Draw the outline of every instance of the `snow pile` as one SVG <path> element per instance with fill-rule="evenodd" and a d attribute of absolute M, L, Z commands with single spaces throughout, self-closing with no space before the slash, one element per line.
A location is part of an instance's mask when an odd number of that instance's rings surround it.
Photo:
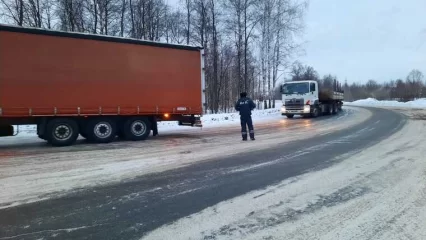
<path fill-rule="evenodd" d="M 392 107 L 411 108 L 426 108 L 426 99 L 419 99 L 412 101 L 407 102 L 389 101 L 383 100 L 385 101 L 380 101 L 373 98 L 366 98 L 368 99 L 359 100 L 352 102 L 346 102 L 343 104 L 350 106 L 357 106 L 378 107 Z"/>

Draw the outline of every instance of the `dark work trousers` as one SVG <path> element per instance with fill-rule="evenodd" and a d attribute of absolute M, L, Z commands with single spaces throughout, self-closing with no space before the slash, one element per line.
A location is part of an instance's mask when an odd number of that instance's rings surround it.
<path fill-rule="evenodd" d="M 247 138 L 247 127 L 248 127 L 251 139 L 254 139 L 254 130 L 251 116 L 240 116 L 241 124 L 241 131 L 243 140 L 246 140 Z"/>

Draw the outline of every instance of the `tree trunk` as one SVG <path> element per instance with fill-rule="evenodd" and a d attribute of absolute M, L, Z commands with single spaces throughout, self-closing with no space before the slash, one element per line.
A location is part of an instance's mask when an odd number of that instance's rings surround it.
<path fill-rule="evenodd" d="M 36 12 L 37 16 L 37 27 L 41 28 L 42 26 L 41 16 L 40 9 L 40 5 L 39 0 L 36 0 L 37 10 Z"/>
<path fill-rule="evenodd" d="M 132 38 L 135 38 L 136 36 L 136 35 L 135 28 L 136 30 L 135 21 L 135 14 L 133 10 L 133 7 L 132 0 L 129 0 L 130 16 L 132 23 L 132 31 L 131 29 Z"/>
<path fill-rule="evenodd" d="M 123 37 L 124 35 L 124 23 L 126 8 L 125 9 L 126 5 L 126 0 L 123 0 L 122 3 L 121 15 L 120 24 L 120 37 Z"/>
<path fill-rule="evenodd" d="M 104 12 L 105 12 L 104 17 L 104 21 L 105 35 L 108 35 L 108 21 L 109 15 L 109 11 L 108 7 L 109 8 L 108 2 L 107 0 L 105 1 Z"/>
<path fill-rule="evenodd" d="M 97 4 L 98 6 L 97 0 L 93 0 L 94 10 L 94 24 L 93 33 L 96 34 L 97 32 L 98 16 L 98 9 Z"/>
<path fill-rule="evenodd" d="M 191 16 L 191 11 L 190 7 L 191 2 L 190 1 L 192 0 L 186 0 L 187 14 L 187 23 L 186 44 L 189 45 L 190 41 L 190 32 Z"/>
<path fill-rule="evenodd" d="M 71 29 L 71 31 L 75 31 L 75 27 L 74 14 L 72 1 L 68 1 L 70 2 L 66 2 L 67 4 L 67 5 L 68 10 L 67 11 L 70 23 Z"/>
<path fill-rule="evenodd" d="M 18 24 L 19 26 L 23 26 L 24 14 L 24 5 L 23 0 L 19 0 L 19 19 Z"/>
<path fill-rule="evenodd" d="M 50 3 L 51 5 L 50 0 L 48 3 L 47 1 L 46 8 L 47 24 L 47 28 L 50 29 L 51 29 L 51 7 Z"/>

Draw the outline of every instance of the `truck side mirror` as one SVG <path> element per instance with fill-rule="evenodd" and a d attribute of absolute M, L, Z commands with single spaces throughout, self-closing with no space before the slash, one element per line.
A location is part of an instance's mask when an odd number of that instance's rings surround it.
<path fill-rule="evenodd" d="M 280 92 L 282 95 L 283 92 L 283 88 L 282 90 L 283 85 L 280 85 Z"/>

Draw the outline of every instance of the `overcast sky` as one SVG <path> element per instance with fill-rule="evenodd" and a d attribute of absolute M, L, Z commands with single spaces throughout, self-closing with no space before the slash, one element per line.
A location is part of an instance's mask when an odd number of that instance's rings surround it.
<path fill-rule="evenodd" d="M 359 81 L 365 81 L 371 78 L 380 81 L 399 78 L 405 78 L 411 69 L 416 68 L 422 71 L 426 76 L 426 0 L 310 0 L 309 8 L 306 19 L 307 26 L 304 37 L 306 41 L 306 55 L 301 57 L 301 61 L 314 67 L 322 76 L 328 72 L 336 74 L 343 81 L 346 77 L 350 82 Z"/>
<path fill-rule="evenodd" d="M 405 78 L 411 69 L 416 68 L 422 71 L 426 76 L 426 0 L 310 0 L 306 20 L 306 27 L 304 36 L 305 46 L 305 55 L 298 58 L 305 64 L 311 65 L 322 75 L 329 73 L 336 75 L 343 80 L 347 78 L 349 82 L 366 81 L 371 78 L 380 81 L 399 78 Z M 180 0 L 167 0 L 171 4 L 178 4 Z"/>

